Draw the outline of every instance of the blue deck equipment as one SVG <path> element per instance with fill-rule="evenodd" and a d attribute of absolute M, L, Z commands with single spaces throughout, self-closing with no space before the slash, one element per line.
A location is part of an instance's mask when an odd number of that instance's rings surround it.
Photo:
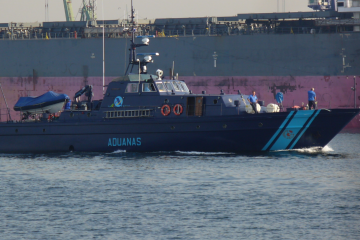
<path fill-rule="evenodd" d="M 50 91 L 38 97 L 20 97 L 20 98 L 15 105 L 14 108 L 15 111 L 24 111 L 34 109 L 43 108 L 48 106 L 51 105 L 62 102 L 65 102 L 66 99 L 71 99 L 65 94 L 60 94 Z"/>

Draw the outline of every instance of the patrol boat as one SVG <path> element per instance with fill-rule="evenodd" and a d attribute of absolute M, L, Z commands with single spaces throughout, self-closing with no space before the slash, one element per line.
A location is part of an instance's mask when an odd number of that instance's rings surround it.
<path fill-rule="evenodd" d="M 14 109 L 22 113 L 22 118 L 18 121 L 12 121 L 9 113 L 9 120 L 0 124 L 0 152 L 33 153 L 78 151 L 83 152 L 112 152 L 120 150 L 132 152 L 177 151 L 224 152 L 267 151 L 316 147 L 324 147 L 359 113 L 360 109 L 332 109 L 302 110 L 292 109 L 282 112 L 276 104 L 270 104 L 266 107 L 257 105 L 259 114 L 255 114 L 252 108 L 241 93 L 228 95 L 222 91 L 218 94 L 193 94 L 184 81 L 174 77 L 166 78 L 161 70 L 157 70 L 155 74 L 148 74 L 146 65 L 153 61 L 152 57 L 159 53 L 136 53 L 136 47 L 148 46 L 150 36 L 141 36 L 141 43 L 135 43 L 135 32 L 130 29 L 132 33 L 129 64 L 125 76 L 119 77 L 110 82 L 102 100 L 93 100 L 92 86 L 86 86 L 75 94 L 72 105 L 66 95 L 47 94 L 43 97 L 27 99 L 20 99 Z M 65 105 L 65 109 L 55 113 L 53 109 L 58 109 L 59 102 Z M 78 100 L 83 94 L 88 98 L 83 101 Z M 132 21 L 134 18 L 132 9 Z"/>

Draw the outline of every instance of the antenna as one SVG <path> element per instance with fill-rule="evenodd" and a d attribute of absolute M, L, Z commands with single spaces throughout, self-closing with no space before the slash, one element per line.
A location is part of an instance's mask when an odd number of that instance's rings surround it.
<path fill-rule="evenodd" d="M 135 34 L 134 29 L 135 31 L 134 16 L 133 1 L 131 0 L 131 35 L 132 33 L 131 40 L 131 45 L 129 59 L 129 63 L 127 69 L 125 73 L 126 76 L 129 70 L 131 64 L 132 65 L 131 72 L 134 64 L 135 64 L 136 60 L 136 44 L 134 43 L 135 41 Z"/>
<path fill-rule="evenodd" d="M 45 0 L 45 21 L 48 22 L 49 20 L 49 11 L 48 4 L 48 0 Z"/>
<path fill-rule="evenodd" d="M 103 96 L 105 93 L 105 48 L 104 50 L 105 46 L 105 32 L 104 28 L 105 24 L 104 9 L 104 5 L 103 4 L 104 0 L 102 0 L 102 7 L 103 23 Z"/>
<path fill-rule="evenodd" d="M 172 72 L 172 76 L 173 80 L 175 79 L 174 74 L 174 66 L 175 64 L 173 60 Z"/>
<path fill-rule="evenodd" d="M 287 0 L 283 0 L 283 12 L 285 12 L 285 1 Z"/>

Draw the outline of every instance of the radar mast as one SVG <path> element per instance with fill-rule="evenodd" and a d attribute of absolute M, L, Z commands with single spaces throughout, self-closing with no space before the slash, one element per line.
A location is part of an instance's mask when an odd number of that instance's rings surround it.
<path fill-rule="evenodd" d="M 152 57 L 153 56 L 159 56 L 159 53 L 141 53 L 137 54 L 136 49 L 137 47 L 148 46 L 150 41 L 149 38 L 152 38 L 156 37 L 152 35 L 141 36 L 137 36 L 137 38 L 142 38 L 142 43 L 138 44 L 135 43 L 135 34 L 137 30 L 136 28 L 136 24 L 134 20 L 135 16 L 135 10 L 133 7 L 133 1 L 131 0 L 131 17 L 130 15 L 131 20 L 130 25 L 131 23 L 131 28 L 128 29 L 131 33 L 131 43 L 129 51 L 130 51 L 129 59 L 129 63 L 125 72 L 125 75 L 132 72 L 134 66 L 139 66 L 135 69 L 139 69 L 139 74 L 145 74 L 147 73 L 147 69 L 146 65 L 151 62 L 153 62 Z M 141 61 L 136 57 L 139 56 L 143 56 L 143 60 Z"/>

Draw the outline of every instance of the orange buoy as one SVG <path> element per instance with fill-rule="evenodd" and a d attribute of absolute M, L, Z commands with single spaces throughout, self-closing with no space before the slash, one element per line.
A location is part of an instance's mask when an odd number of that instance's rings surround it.
<path fill-rule="evenodd" d="M 170 106 L 166 104 L 167 105 L 163 105 L 161 109 L 161 112 L 163 116 L 168 116 L 170 114 L 171 110 Z"/>
<path fill-rule="evenodd" d="M 182 105 L 178 104 L 176 104 L 173 109 L 174 114 L 178 116 L 182 114 L 183 110 L 183 109 Z"/>

